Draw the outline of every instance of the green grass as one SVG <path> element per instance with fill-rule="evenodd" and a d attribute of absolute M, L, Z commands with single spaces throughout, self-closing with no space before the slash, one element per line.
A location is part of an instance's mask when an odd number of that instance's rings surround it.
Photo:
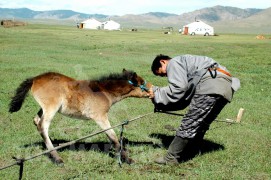
<path fill-rule="evenodd" d="M 25 163 L 23 179 L 271 179 L 271 173 L 271 125 L 270 121 L 271 113 L 270 108 L 271 60 L 271 44 L 269 39 L 263 40 L 256 40 L 254 35 L 230 34 L 222 34 L 216 37 L 184 36 L 177 34 L 165 35 L 160 31 L 146 31 L 131 32 L 127 30 L 117 32 L 82 30 L 65 26 L 29 25 L 24 27 L 8 28 L 0 28 L 0 75 L 1 79 L 0 90 L 0 148 L 0 167 L 13 163 L 12 156 L 21 157 L 28 157 L 44 151 L 42 140 L 32 121 L 39 108 L 31 96 L 29 95 L 20 112 L 8 114 L 8 105 L 11 97 L 21 81 L 29 77 L 48 71 L 56 71 L 78 79 L 88 79 L 112 72 L 121 72 L 123 68 L 134 70 L 148 81 L 161 86 L 166 85 L 166 80 L 153 76 L 150 69 L 153 58 L 158 54 L 162 53 L 172 56 L 183 54 L 190 54 L 205 55 L 213 58 L 229 69 L 232 74 L 240 78 L 242 87 L 235 95 L 232 103 L 228 104 L 217 119 L 235 118 L 240 108 L 244 108 L 245 112 L 241 124 L 229 124 L 218 122 L 214 122 L 205 137 L 212 146 L 218 146 L 217 150 L 198 155 L 193 159 L 174 167 L 156 165 L 153 161 L 157 156 L 162 155 L 166 152 L 166 148 L 160 147 L 161 141 L 159 135 L 174 137 L 174 132 L 166 130 L 164 126 L 169 124 L 178 127 L 180 123 L 181 117 L 163 114 L 153 114 L 131 123 L 126 128 L 124 134 L 129 141 L 130 156 L 137 162 L 132 165 L 123 164 L 121 169 L 115 160 L 106 153 L 94 150 L 95 142 L 107 145 L 108 140 L 104 133 L 78 143 L 76 148 L 72 146 L 64 149 L 59 152 L 66 164 L 62 167 L 53 164 L 47 156 L 42 156 Z M 94 122 L 77 120 L 57 115 L 51 125 L 50 130 L 50 137 L 54 142 L 58 141 L 65 142 L 76 139 L 100 129 Z M 153 111 L 153 106 L 149 99 L 142 99 L 130 98 L 122 101 L 113 106 L 110 112 L 110 119 L 112 126 L 124 121 Z M 19 166 L 13 167 L 0 171 L 0 179 L 18 179 Z M 114 130 L 119 136 L 120 128 Z M 178 113 L 185 113 L 184 109 Z"/>

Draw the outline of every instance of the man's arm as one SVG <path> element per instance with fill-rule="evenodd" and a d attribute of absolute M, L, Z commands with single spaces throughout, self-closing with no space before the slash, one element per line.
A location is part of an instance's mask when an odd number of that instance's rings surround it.
<path fill-rule="evenodd" d="M 183 63 L 174 58 L 172 59 L 171 59 L 167 67 L 168 86 L 162 87 L 153 86 L 152 91 L 153 89 L 154 100 L 153 98 L 154 103 L 158 104 L 160 103 L 164 105 L 168 105 L 169 103 L 173 103 L 179 101 L 184 95 L 188 88 L 187 71 L 185 63 Z"/>

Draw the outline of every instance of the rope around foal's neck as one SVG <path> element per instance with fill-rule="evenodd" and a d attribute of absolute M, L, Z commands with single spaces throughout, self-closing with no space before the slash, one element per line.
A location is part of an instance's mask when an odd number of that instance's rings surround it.
<path fill-rule="evenodd" d="M 129 84 L 133 85 L 135 87 L 141 87 L 139 88 L 143 91 L 147 91 L 148 93 L 149 89 L 149 88 L 146 87 L 147 82 L 145 81 L 144 80 L 144 84 L 140 85 L 133 83 L 130 79 L 129 82 L 128 80 Z"/>

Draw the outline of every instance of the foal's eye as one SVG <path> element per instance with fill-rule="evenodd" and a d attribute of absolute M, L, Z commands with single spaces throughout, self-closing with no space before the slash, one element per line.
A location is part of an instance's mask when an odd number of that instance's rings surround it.
<path fill-rule="evenodd" d="M 132 81 L 131 79 L 131 81 L 134 86 L 138 86 L 138 81 Z"/>

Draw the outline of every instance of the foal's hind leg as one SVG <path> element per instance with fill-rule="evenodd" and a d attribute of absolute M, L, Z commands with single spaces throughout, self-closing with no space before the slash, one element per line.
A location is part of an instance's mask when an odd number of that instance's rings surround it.
<path fill-rule="evenodd" d="M 110 129 L 106 131 L 105 132 L 110 140 L 110 141 L 114 143 L 113 144 L 115 149 L 115 154 L 121 156 L 121 159 L 126 161 L 129 164 L 133 163 L 133 160 L 127 156 L 129 155 L 124 151 L 121 152 L 121 154 L 119 154 L 120 152 L 120 147 L 121 149 L 120 145 L 121 146 L 117 137 L 116 134 L 113 129 Z M 106 118 L 102 120 L 96 120 L 96 123 L 104 130 L 110 128 L 111 128 L 110 122 L 109 122 L 107 118 Z"/>
<path fill-rule="evenodd" d="M 40 109 L 33 121 L 36 126 L 38 126 L 39 123 L 43 113 L 42 109 Z"/>
<path fill-rule="evenodd" d="M 41 114 L 38 114 L 34 120 L 36 124 L 36 119 L 37 117 L 41 117 L 40 118 L 38 122 L 37 123 L 37 128 L 41 135 L 48 150 L 50 150 L 54 148 L 54 147 L 49 137 L 48 130 L 49 132 L 49 128 L 51 121 L 53 118 L 56 112 L 56 109 L 52 110 L 45 110 L 43 114 L 41 115 Z M 58 154 L 56 150 L 54 150 L 50 152 L 50 154 L 54 160 L 57 164 L 63 163 L 63 161 Z"/>

